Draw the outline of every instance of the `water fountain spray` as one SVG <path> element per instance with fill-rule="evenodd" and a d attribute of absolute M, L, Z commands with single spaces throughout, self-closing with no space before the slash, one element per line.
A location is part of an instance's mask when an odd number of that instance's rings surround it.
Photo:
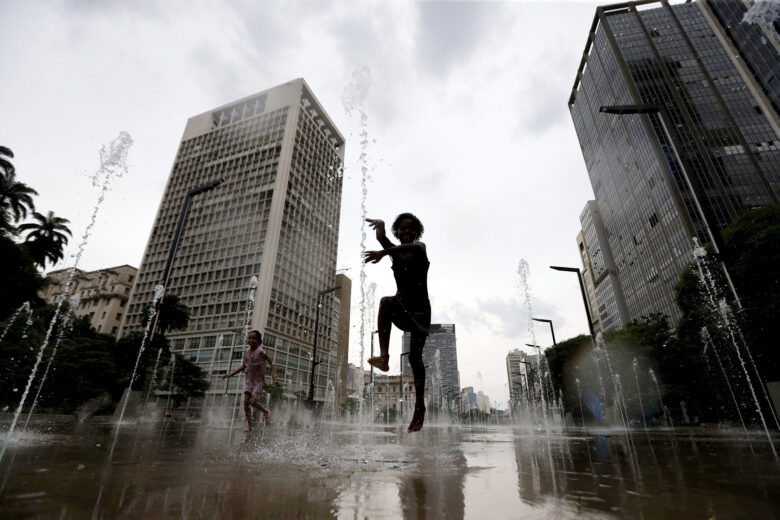
<path fill-rule="evenodd" d="M 744 348 L 754 373 L 758 375 L 758 371 L 746 343 L 740 344 L 739 338 L 744 339 L 734 318 L 731 308 L 723 297 L 719 297 L 719 292 L 713 276 L 705 260 L 707 255 L 706 250 L 698 244 L 698 240 L 694 237 L 694 244 L 693 255 L 696 267 L 696 273 L 704 289 L 705 303 L 712 316 L 718 320 L 717 325 L 728 337 L 737 357 L 752 396 L 756 411 L 760 419 L 769 443 L 776 460 L 780 460 L 757 396 L 747 364 L 741 353 Z M 780 423 L 774 412 L 773 407 L 765 388 L 761 385 L 764 392 L 764 396 L 774 417 L 775 424 L 780 430 Z"/>
<path fill-rule="evenodd" d="M 353 111 L 357 111 L 360 119 L 360 153 L 359 158 L 361 174 L 361 230 L 360 253 L 360 303 L 361 315 L 359 336 L 360 356 L 358 389 L 359 401 L 362 410 L 364 381 L 363 370 L 363 363 L 365 355 L 365 339 L 367 318 L 366 313 L 366 298 L 367 292 L 365 266 L 363 260 L 366 250 L 366 223 L 367 213 L 366 206 L 368 174 L 368 131 L 367 124 L 368 118 L 365 108 L 366 101 L 371 83 L 370 69 L 366 66 L 361 66 L 353 71 L 352 80 L 345 88 L 342 98 L 342 103 L 348 116 L 352 115 Z"/>
<path fill-rule="evenodd" d="M 2 460 L 22 410 L 44 352 L 49 343 L 63 305 L 72 290 L 76 271 L 95 224 L 99 210 L 109 189 L 113 178 L 120 177 L 127 172 L 127 154 L 133 141 L 127 132 L 122 131 L 117 138 L 102 147 L 99 153 L 100 166 L 91 178 L 93 186 L 100 187 L 100 194 L 91 214 L 90 222 L 85 229 L 75 255 L 74 264 L 69 270 L 64 289 L 59 298 L 44 340 L 40 347 L 29 378 L 0 453 L 0 461 Z"/>
<path fill-rule="evenodd" d="M 26 312 L 28 315 L 28 324 L 32 324 L 31 323 L 32 310 L 29 302 L 24 302 L 13 314 L 11 318 L 6 327 L 0 335 L 0 341 L 1 343 L 7 333 L 15 322 L 18 317 L 22 312 Z"/>
<path fill-rule="evenodd" d="M 24 428 L 26 428 L 32 415 L 34 410 L 37 405 L 40 394 L 49 373 L 53 360 L 64 337 L 72 329 L 74 314 L 68 313 L 63 316 L 57 338 L 38 387 L 31 407 L 26 418 Z M 78 307 L 80 300 L 80 294 L 75 294 L 69 298 L 69 304 L 72 309 Z"/>

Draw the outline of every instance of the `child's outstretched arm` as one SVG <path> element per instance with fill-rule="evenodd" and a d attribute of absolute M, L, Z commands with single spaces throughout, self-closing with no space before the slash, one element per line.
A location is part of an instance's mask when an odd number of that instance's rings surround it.
<path fill-rule="evenodd" d="M 271 373 L 272 381 L 276 382 L 275 381 L 277 377 L 276 372 L 275 366 L 272 361 L 270 357 L 266 354 L 265 355 L 265 359 L 269 364 L 271 368 Z"/>
<path fill-rule="evenodd" d="M 384 256 L 402 252 L 421 251 L 424 255 L 426 252 L 426 248 L 424 243 L 420 242 L 414 242 L 412 243 L 396 245 L 379 251 L 366 251 L 364 257 L 364 263 L 378 263 Z"/>
<path fill-rule="evenodd" d="M 376 238 L 385 249 L 393 247 L 395 245 L 387 238 L 385 228 L 385 224 L 383 220 L 379 219 L 366 219 L 366 222 L 368 222 L 370 227 L 376 231 Z"/>
<path fill-rule="evenodd" d="M 229 378 L 239 373 L 245 369 L 247 367 L 246 366 L 243 362 L 242 365 L 232 373 L 223 375 L 222 378 L 223 379 Z"/>

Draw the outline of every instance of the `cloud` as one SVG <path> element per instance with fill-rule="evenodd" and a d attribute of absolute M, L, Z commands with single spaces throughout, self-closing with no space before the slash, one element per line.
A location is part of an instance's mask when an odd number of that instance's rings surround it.
<path fill-rule="evenodd" d="M 490 19 L 498 14 L 500 4 L 495 3 L 459 2 L 419 2 L 418 8 L 417 43 L 421 68 L 425 72 L 430 72 L 436 75 L 446 76 L 449 70 L 458 62 L 468 58 L 491 31 Z"/>

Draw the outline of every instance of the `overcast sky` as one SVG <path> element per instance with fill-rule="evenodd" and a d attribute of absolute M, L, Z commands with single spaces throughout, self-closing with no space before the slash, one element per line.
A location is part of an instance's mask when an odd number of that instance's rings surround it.
<path fill-rule="evenodd" d="M 338 263 L 353 280 L 353 331 L 359 326 L 360 178 L 357 116 L 347 114 L 341 99 L 355 69 L 367 66 L 372 79 L 365 107 L 368 118 L 370 179 L 367 200 L 368 216 L 392 221 L 399 212 L 412 211 L 423 221 L 430 264 L 429 283 L 434 323 L 455 323 L 461 384 L 485 391 L 494 402 L 506 403 L 506 352 L 531 342 L 528 314 L 523 305 L 517 270 L 520 259 L 528 260 L 534 315 L 554 320 L 557 340 L 588 332 L 576 276 L 549 270 L 548 265 L 580 266 L 576 244 L 580 211 L 593 195 L 566 104 L 595 11 L 594 2 L 406 2 L 106 1 L 7 1 L 0 2 L 0 34 L 4 50 L 0 55 L 0 144 L 12 148 L 19 178 L 37 190 L 36 208 L 70 219 L 74 235 L 66 261 L 56 267 L 68 267 L 98 195 L 89 178 L 98 165 L 98 149 L 125 129 L 135 141 L 129 155 L 130 172 L 115 182 L 105 201 L 79 267 L 89 270 L 123 264 L 139 265 L 187 117 L 302 76 L 348 141 Z M 377 297 L 395 293 L 389 260 L 367 267 L 368 282 L 377 283 Z M 395 328 L 391 345 L 391 370 L 397 371 L 401 337 Z M 544 347 L 552 344 L 548 328 L 536 325 L 535 336 Z M 359 339 L 353 332 L 350 361 L 359 364 Z"/>

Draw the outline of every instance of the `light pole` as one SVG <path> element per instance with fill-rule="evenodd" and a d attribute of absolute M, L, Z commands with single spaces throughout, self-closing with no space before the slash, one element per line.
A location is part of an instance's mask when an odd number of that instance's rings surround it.
<path fill-rule="evenodd" d="M 162 295 L 155 304 L 154 309 L 154 316 L 148 337 L 150 344 L 154 339 L 159 320 L 162 302 L 172 269 L 173 262 L 176 254 L 190 205 L 192 197 L 210 190 L 216 187 L 222 183 L 224 179 L 219 179 L 212 182 L 192 189 L 186 193 L 175 233 L 171 244 L 169 253 L 160 284 L 162 287 Z M 145 382 L 145 367 L 142 372 L 144 376 L 136 375 L 135 381 L 131 381 L 128 390 L 132 390 L 134 387 L 143 386 Z M 152 349 L 147 349 L 144 357 L 143 366 L 146 367 L 146 358 Z"/>
<path fill-rule="evenodd" d="M 559 271 L 568 272 L 572 272 L 577 274 L 578 281 L 582 296 L 587 318 L 590 333 L 591 337 L 595 340 L 595 335 L 592 323 L 592 320 L 582 279 L 581 271 L 577 268 L 569 267 L 554 266 L 550 266 L 551 269 Z"/>
<path fill-rule="evenodd" d="M 316 365 L 320 363 L 316 360 L 317 353 L 318 335 L 320 312 L 322 304 L 322 299 L 324 295 L 337 290 L 341 288 L 341 285 L 327 289 L 318 292 L 314 336 L 312 360 L 310 379 L 310 386 L 308 398 L 308 402 L 310 406 L 313 405 L 314 393 L 314 374 Z"/>
<path fill-rule="evenodd" d="M 192 197 L 210 190 L 221 184 L 225 180 L 219 179 L 212 182 L 195 188 L 191 190 L 186 194 L 175 233 L 171 244 L 168 258 L 163 272 L 163 276 L 161 284 L 163 288 L 163 294 L 169 280 L 173 262 L 177 250 Z M 162 297 L 156 304 L 155 313 L 155 317 L 151 328 L 149 337 L 153 339 L 157 327 L 160 313 L 159 311 L 161 304 Z"/>
<path fill-rule="evenodd" d="M 531 319 L 534 321 L 541 322 L 545 322 L 549 324 L 551 330 L 552 338 L 554 346 L 558 346 L 556 341 L 553 327 L 552 320 L 548 319 L 534 318 Z"/>
<path fill-rule="evenodd" d="M 721 264 L 727 282 L 737 305 L 741 311 L 742 306 L 724 260 L 721 255 L 725 247 L 720 232 L 713 230 L 710 222 L 715 220 L 709 216 L 701 202 L 700 197 L 704 195 L 698 191 L 698 183 L 694 186 L 680 153 L 681 147 L 678 146 L 678 140 L 670 131 L 669 127 L 670 117 L 665 107 L 659 104 L 634 104 L 630 105 L 606 105 L 599 108 L 600 113 L 619 115 L 644 114 L 656 114 L 673 153 L 680 166 L 680 170 L 691 195 L 695 206 L 704 224 L 709 239 Z M 670 191 L 674 189 L 669 182 Z"/>

